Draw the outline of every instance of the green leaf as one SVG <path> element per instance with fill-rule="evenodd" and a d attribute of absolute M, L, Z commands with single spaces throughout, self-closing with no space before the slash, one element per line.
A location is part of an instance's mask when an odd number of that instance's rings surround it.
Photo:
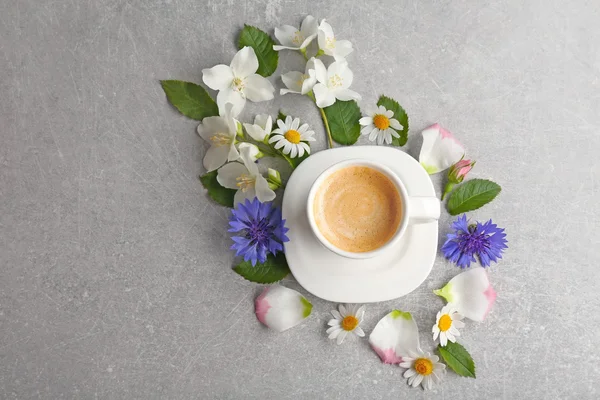
<path fill-rule="evenodd" d="M 255 27 L 249 25 L 245 25 L 239 36 L 238 46 L 239 50 L 246 46 L 249 46 L 253 48 L 259 61 L 259 67 L 257 71 L 258 74 L 264 77 L 272 75 L 277 68 L 278 62 L 278 52 L 273 49 L 274 41 L 268 34 Z"/>
<path fill-rule="evenodd" d="M 169 102 L 182 114 L 190 118 L 197 120 L 201 120 L 206 117 L 219 115 L 218 109 L 217 105 L 204 88 L 194 83 L 175 80 L 162 80 L 161 84 Z"/>
<path fill-rule="evenodd" d="M 334 104 L 323 109 L 327 118 L 333 140 L 340 144 L 347 145 L 354 144 L 358 139 L 360 135 L 360 125 L 358 121 L 361 117 L 360 109 L 355 100 L 345 101 L 337 100 Z"/>
<path fill-rule="evenodd" d="M 282 252 L 278 252 L 276 256 L 269 254 L 265 263 L 258 263 L 254 266 L 248 261 L 244 261 L 234 267 L 234 271 L 247 280 L 257 283 L 269 284 L 279 281 L 288 275 L 290 271 L 284 254 Z"/>
<path fill-rule="evenodd" d="M 460 376 L 476 378 L 475 365 L 471 356 L 463 346 L 457 343 L 448 342 L 445 348 L 438 344 L 438 351 L 448 366 Z"/>
<path fill-rule="evenodd" d="M 217 203 L 227 207 L 233 208 L 234 202 L 234 198 L 236 190 L 225 188 L 220 185 L 217 180 L 217 170 L 209 172 L 199 177 L 202 184 L 208 191 L 208 195 Z"/>
<path fill-rule="evenodd" d="M 473 179 L 462 184 L 451 192 L 447 205 L 448 212 L 452 215 L 456 215 L 477 209 L 490 202 L 500 193 L 501 187 L 497 184 L 491 181 L 482 179 Z"/>
<path fill-rule="evenodd" d="M 278 112 L 277 119 L 279 119 L 283 121 L 285 121 L 285 120 L 287 116 L 288 115 L 284 114 L 281 110 Z M 276 121 L 274 121 L 274 126 L 276 126 Z"/>
<path fill-rule="evenodd" d="M 392 139 L 392 144 L 396 146 L 402 146 L 406 144 L 408 137 L 409 123 L 408 116 L 403 108 L 399 104 L 399 103 L 391 98 L 381 95 L 377 103 L 378 106 L 383 106 L 388 110 L 393 111 L 394 115 L 393 117 L 402 125 L 403 129 L 401 130 L 394 130 L 399 133 L 400 137 Z"/>

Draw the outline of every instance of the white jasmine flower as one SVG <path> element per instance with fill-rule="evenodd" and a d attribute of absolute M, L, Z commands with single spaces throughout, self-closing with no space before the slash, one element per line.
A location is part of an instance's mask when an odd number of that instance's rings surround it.
<path fill-rule="evenodd" d="M 456 342 L 456 336 L 460 336 L 459 328 L 464 328 L 464 322 L 462 322 L 463 316 L 452 309 L 450 305 L 446 305 L 437 313 L 436 322 L 432 329 L 434 342 L 439 337 L 441 346 L 445 347 L 448 341 L 452 342 Z"/>
<path fill-rule="evenodd" d="M 257 160 L 259 158 L 259 154 L 262 157 L 261 153 L 258 147 L 251 143 L 243 142 L 238 144 L 238 150 L 241 154 L 246 148 L 250 158 L 253 162 Z"/>
<path fill-rule="evenodd" d="M 364 306 L 352 305 L 346 305 L 340 304 L 338 308 L 340 311 L 334 310 L 330 312 L 335 317 L 328 322 L 329 327 L 326 332 L 329 336 L 329 339 L 335 339 L 338 345 L 342 343 L 346 337 L 348 335 L 352 333 L 360 337 L 364 337 L 365 333 L 360 326 L 364 317 Z"/>
<path fill-rule="evenodd" d="M 392 137 L 398 138 L 401 136 L 395 131 L 403 129 L 403 127 L 397 120 L 393 118 L 393 111 L 385 109 L 383 106 L 380 106 L 374 110 L 369 110 L 364 117 L 359 120 L 360 125 L 364 125 L 361 131 L 361 135 L 368 135 L 369 141 L 376 141 L 379 146 L 384 143 L 391 144 L 392 142 Z"/>
<path fill-rule="evenodd" d="M 446 366 L 438 362 L 440 358 L 427 352 L 423 352 L 419 350 L 418 352 L 411 351 L 408 356 L 402 356 L 403 361 L 399 365 L 403 368 L 407 368 L 403 376 L 408 379 L 408 384 L 413 387 L 417 387 L 420 383 L 424 389 L 429 390 L 433 387 L 433 383 L 439 383 L 445 371 Z"/>
<path fill-rule="evenodd" d="M 351 85 L 353 79 L 353 74 L 345 60 L 333 62 L 326 70 L 323 62 L 316 58 L 314 61 L 316 77 L 318 82 L 313 88 L 317 106 L 321 108 L 327 107 L 335 103 L 336 99 L 344 101 L 353 100 L 361 100 L 361 95 L 347 88 Z"/>
<path fill-rule="evenodd" d="M 272 126 L 272 118 L 270 115 L 260 114 L 255 116 L 254 124 L 243 123 L 243 125 L 250 137 L 255 140 L 259 142 L 263 142 L 271 134 Z"/>
<path fill-rule="evenodd" d="M 292 158 L 301 157 L 305 154 L 310 154 L 310 148 L 306 141 L 315 141 L 314 135 L 314 131 L 310 130 L 308 124 L 304 123 L 301 127 L 299 118 L 292 119 L 292 116 L 287 116 L 285 122 L 281 120 L 277 120 L 278 129 L 273 130 L 273 136 L 269 139 L 269 143 L 275 143 L 274 148 L 279 149 L 283 148 L 282 152 Z"/>
<path fill-rule="evenodd" d="M 299 30 L 293 26 L 285 25 L 280 28 L 275 27 L 275 37 L 277 38 L 281 45 L 274 45 L 273 49 L 277 51 L 286 49 L 295 50 L 304 50 L 314 39 L 317 35 L 318 26 L 316 19 L 312 16 L 308 14 L 303 21 Z"/>
<path fill-rule="evenodd" d="M 220 116 L 205 117 L 197 128 L 198 134 L 205 140 L 211 144 L 211 146 L 206 153 L 203 162 L 204 167 L 210 172 L 220 167 L 227 161 L 236 161 L 239 157 L 239 153 L 236 147 L 237 121 L 233 118 L 232 113 L 233 104 L 227 103 L 224 108 L 224 113 Z"/>
<path fill-rule="evenodd" d="M 244 163 L 236 162 L 232 162 L 225 165 L 218 170 L 217 180 L 221 186 L 231 189 L 237 189 L 234 199 L 234 205 L 243 202 L 247 199 L 252 200 L 256 197 L 261 202 L 272 201 L 276 196 L 274 191 L 270 189 L 267 181 L 260 173 L 256 164 L 252 159 L 250 152 L 250 148 L 241 148 L 240 160 Z"/>
<path fill-rule="evenodd" d="M 327 55 L 335 57 L 336 60 L 343 59 L 354 50 L 353 49 L 351 42 L 347 40 L 336 40 L 333 30 L 330 24 L 323 18 L 318 28 L 318 40 L 319 48 Z"/>
<path fill-rule="evenodd" d="M 282 75 L 282 80 L 288 89 L 281 89 L 279 94 L 283 95 L 288 93 L 292 93 L 305 95 L 312 90 L 317 81 L 315 67 L 315 58 L 313 57 L 307 61 L 304 74 L 298 71 L 292 71 Z"/>
<path fill-rule="evenodd" d="M 254 102 L 264 101 L 273 99 L 274 86 L 265 78 L 255 73 L 259 66 L 258 60 L 254 51 L 251 47 L 246 46 L 237 52 L 233 58 L 229 67 L 223 64 L 217 65 L 209 69 L 203 69 L 203 82 L 209 87 L 214 90 L 218 90 L 217 103 L 219 107 L 220 113 L 226 103 L 234 104 L 233 115 L 237 116 L 243 108 L 247 99 Z"/>

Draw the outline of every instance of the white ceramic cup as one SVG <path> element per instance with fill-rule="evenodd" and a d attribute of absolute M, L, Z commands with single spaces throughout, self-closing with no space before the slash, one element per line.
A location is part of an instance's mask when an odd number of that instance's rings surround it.
<path fill-rule="evenodd" d="M 378 162 L 362 159 L 352 159 L 337 163 L 330 167 L 320 174 L 312 185 L 308 195 L 307 208 L 307 215 L 310 226 L 314 234 L 321 244 L 333 252 L 345 257 L 356 259 L 363 259 L 375 257 L 388 249 L 398 243 L 408 227 L 409 221 L 421 220 L 422 221 L 429 221 L 439 219 L 440 213 L 440 201 L 435 197 L 419 197 L 409 196 L 406 187 L 397 175 L 387 167 Z M 396 187 L 402 203 L 402 218 L 394 234 L 387 243 L 374 250 L 366 252 L 351 252 L 340 249 L 327 240 L 320 231 L 315 221 L 314 202 L 316 194 L 320 186 L 331 174 L 344 168 L 353 166 L 363 166 L 371 168 L 380 172 L 390 179 Z"/>

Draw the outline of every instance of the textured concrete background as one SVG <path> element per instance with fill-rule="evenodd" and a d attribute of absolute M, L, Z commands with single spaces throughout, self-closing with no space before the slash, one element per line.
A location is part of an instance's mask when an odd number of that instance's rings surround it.
<path fill-rule="evenodd" d="M 147 0 L 55 1 L 0 1 L 0 194 L 0 398 L 380 399 L 411 397 L 535 399 L 598 398 L 600 302 L 598 287 L 600 136 L 600 13 L 597 1 L 515 0 L 498 2 L 446 1 L 313 2 L 284 0 L 249 1 Z M 201 69 L 232 59 L 236 35 L 246 21 L 270 32 L 278 23 L 298 24 L 306 13 L 329 19 L 340 38 L 350 39 L 356 47 L 349 60 L 364 106 L 382 93 L 398 98 L 411 117 L 409 153 L 419 152 L 419 130 L 439 120 L 468 146 L 468 155 L 478 161 L 472 177 L 492 178 L 504 187 L 497 201 L 470 215 L 474 218 L 492 218 L 507 230 L 510 247 L 503 261 L 489 270 L 499 299 L 484 323 L 467 323 L 462 341 L 477 361 L 477 380 L 449 375 L 432 394 L 407 387 L 398 367 L 383 365 L 364 340 L 349 341 L 338 347 L 328 341 L 324 332 L 332 304 L 311 297 L 315 312 L 303 324 L 281 335 L 267 330 L 254 319 L 252 301 L 260 288 L 234 275 L 226 228 L 227 210 L 210 203 L 198 181 L 206 146 L 195 133 L 196 123 L 181 116 L 168 105 L 157 80 L 171 78 L 201 82 Z M 418 290 L 402 299 L 367 306 L 366 332 L 393 307 L 411 311 L 418 321 L 425 350 L 433 347 L 429 332 L 442 301 L 430 293 L 460 271 L 439 256 L 431 276 Z M 289 96 L 247 107 L 243 119 L 282 107 L 312 124 L 320 139 L 314 149 L 324 149 L 323 130 L 317 110 L 304 98 Z M 284 52 L 278 73 L 303 68 L 300 55 Z M 448 232 L 448 215 L 441 219 L 441 234 Z M 302 291 L 291 277 L 284 284 Z"/>

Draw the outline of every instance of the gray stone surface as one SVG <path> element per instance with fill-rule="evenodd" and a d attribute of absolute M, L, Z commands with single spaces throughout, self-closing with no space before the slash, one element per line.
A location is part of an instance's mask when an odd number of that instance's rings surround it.
<path fill-rule="evenodd" d="M 44 1 L 0 1 L 0 196 L 0 398 L 348 399 L 439 398 L 597 399 L 599 382 L 600 270 L 597 265 L 599 244 L 600 52 L 599 4 L 594 1 L 413 1 L 346 2 L 154 0 Z M 408 388 L 398 367 L 382 365 L 363 339 L 336 346 L 323 334 L 331 304 L 312 297 L 315 312 L 303 324 L 281 335 L 267 330 L 254 319 L 252 301 L 260 288 L 234 275 L 226 228 L 227 211 L 209 202 L 198 181 L 205 145 L 195 133 L 196 123 L 181 116 L 168 105 L 157 80 L 171 78 L 201 82 L 201 69 L 232 59 L 236 35 L 245 22 L 270 31 L 278 24 L 297 24 L 306 13 L 329 19 L 340 38 L 350 39 L 356 47 L 348 61 L 355 74 L 354 89 L 363 94 L 363 104 L 373 103 L 381 92 L 399 99 L 411 117 L 411 139 L 406 149 L 413 155 L 419 151 L 419 131 L 437 120 L 452 131 L 468 146 L 468 155 L 478 161 L 473 177 L 493 178 L 504 187 L 497 201 L 470 215 L 474 218 L 492 218 L 507 229 L 510 246 L 503 261 L 489 269 L 499 300 L 485 323 L 468 323 L 461 340 L 478 362 L 476 381 L 451 374 L 431 394 Z M 399 300 L 367 306 L 366 331 L 393 307 L 411 311 L 418 320 L 423 348 L 432 348 L 429 330 L 442 302 L 431 293 L 460 271 L 439 256 L 431 275 L 417 291 Z M 311 123 L 320 138 L 314 149 L 325 148 L 319 114 L 306 98 L 289 96 L 246 107 L 243 119 L 282 108 Z M 303 68 L 300 56 L 284 52 L 278 73 Z M 440 234 L 447 233 L 450 218 L 444 213 Z M 303 291 L 291 277 L 285 285 Z"/>

